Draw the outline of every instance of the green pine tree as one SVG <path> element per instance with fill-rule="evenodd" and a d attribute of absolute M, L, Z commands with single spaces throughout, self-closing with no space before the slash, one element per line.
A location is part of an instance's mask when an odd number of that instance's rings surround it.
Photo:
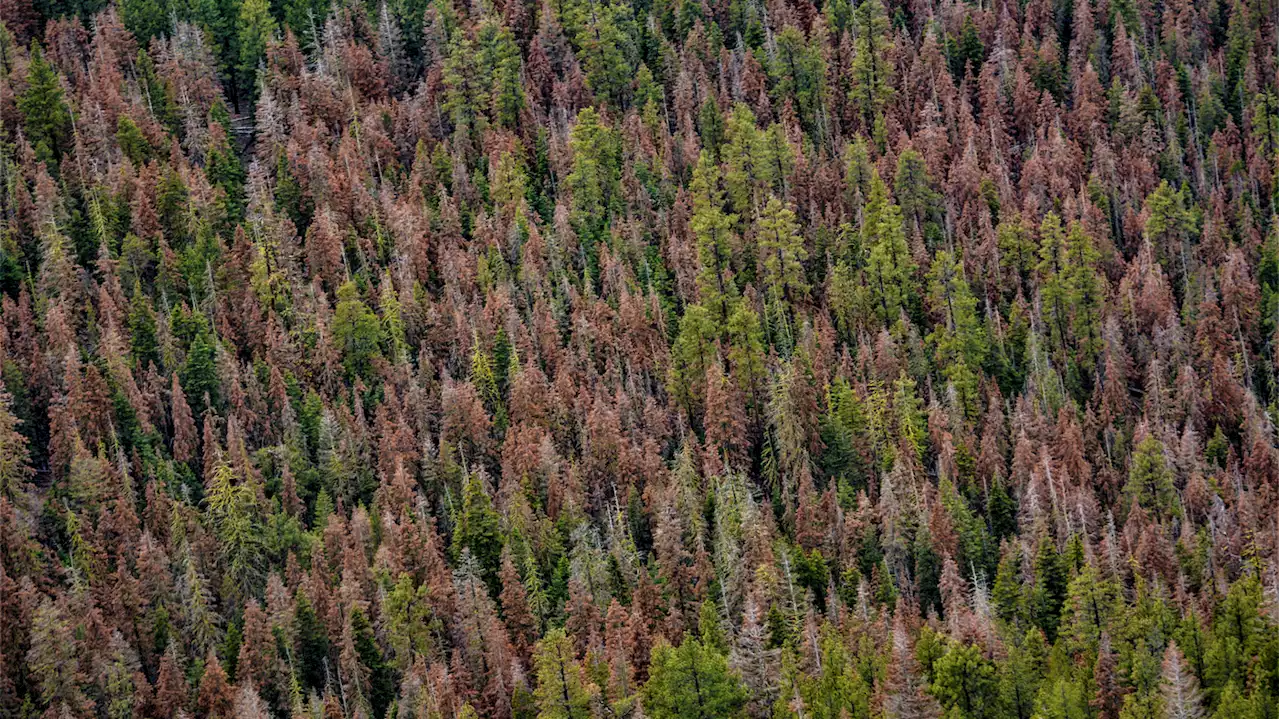
<path fill-rule="evenodd" d="M 1103 349 L 1102 333 L 1102 322 L 1107 284 L 1098 267 L 1101 256 L 1094 244 L 1093 239 L 1079 221 L 1073 221 L 1068 232 L 1065 251 L 1069 262 L 1065 277 L 1067 295 L 1071 308 L 1071 329 L 1072 343 L 1076 350 L 1077 374 L 1087 376 L 1093 371 L 1098 353 Z"/>
<path fill-rule="evenodd" d="M 687 635 L 679 647 L 673 647 L 662 639 L 652 650 L 648 680 L 643 689 L 644 706 L 646 714 L 654 719 L 727 719 L 741 716 L 748 694 L 737 674 L 730 670 L 725 655 Z"/>
<path fill-rule="evenodd" d="M 206 396 L 214 405 L 218 404 L 221 385 L 217 375 L 215 341 L 210 331 L 206 329 L 197 334 L 193 340 L 187 353 L 186 360 L 181 372 L 181 383 L 187 394 L 189 404 L 196 415 L 202 414 L 207 407 Z"/>
<path fill-rule="evenodd" d="M 271 13 L 270 0 L 242 0 L 239 9 L 237 26 L 238 30 L 238 50 L 239 54 L 237 68 L 239 76 L 239 84 L 245 94 L 252 97 L 256 94 L 255 87 L 259 65 L 264 60 L 267 46 L 273 39 L 276 32 L 276 23 Z"/>
<path fill-rule="evenodd" d="M 737 221 L 737 216 L 723 213 L 724 194 L 720 187 L 719 167 L 707 151 L 703 151 L 696 166 L 690 188 L 693 206 L 693 213 L 690 222 L 697 243 L 700 265 L 697 280 L 701 304 L 712 311 L 718 335 L 727 324 L 737 297 L 737 287 L 733 280 L 732 261 L 733 226 Z"/>
<path fill-rule="evenodd" d="M 295 640 L 295 649 L 293 659 L 296 678 L 303 688 L 307 690 L 324 691 L 327 685 L 330 663 L 330 641 L 324 627 L 305 592 L 300 589 L 297 593 L 292 630 Z"/>
<path fill-rule="evenodd" d="M 853 85 L 850 91 L 850 99 L 862 115 L 867 128 L 871 128 L 893 94 L 890 78 L 893 69 L 886 56 L 890 44 L 889 35 L 889 20 L 883 3 L 879 0 L 867 0 L 860 4 L 855 11 L 854 54 L 852 66 Z"/>
<path fill-rule="evenodd" d="M 693 417 L 700 416 L 706 388 L 706 374 L 711 365 L 717 358 L 716 340 L 718 335 L 716 324 L 711 313 L 703 305 L 690 305 L 679 322 L 679 331 L 671 349 L 671 360 L 669 383 L 674 400 Z"/>
<path fill-rule="evenodd" d="M 70 138 L 72 116 L 64 100 L 64 95 L 57 70 L 46 60 L 39 44 L 32 41 L 27 77 L 27 88 L 17 99 L 17 107 L 22 116 L 24 134 L 35 150 L 38 160 L 48 163 L 57 162 Z"/>
<path fill-rule="evenodd" d="M 121 7 L 122 19 L 126 28 L 132 33 L 141 47 L 145 49 L 151 39 L 165 34 L 170 28 L 170 3 L 166 0 L 123 0 Z"/>
<path fill-rule="evenodd" d="M 626 6 L 588 0 L 583 24 L 576 37 L 581 61 L 585 71 L 587 83 L 599 99 L 615 107 L 622 107 L 625 99 L 624 94 L 633 79 L 631 65 L 624 51 L 630 43 L 627 35 L 619 28 L 626 20 Z"/>
<path fill-rule="evenodd" d="M 1031 605 L 1032 621 L 1042 630 L 1051 643 L 1056 639 L 1063 605 L 1065 601 L 1068 584 L 1068 570 L 1066 562 L 1050 537 L 1044 535 L 1040 539 L 1034 563 L 1036 578 L 1031 595 Z"/>
<path fill-rule="evenodd" d="M 618 134 L 602 122 L 600 115 L 594 108 L 587 107 L 579 112 L 576 123 L 570 133 L 570 144 L 573 154 L 571 171 L 565 181 L 571 195 L 570 220 L 585 256 L 583 266 L 594 279 L 599 274 L 597 244 L 607 240 L 611 216 L 621 202 L 621 148 Z"/>
<path fill-rule="evenodd" d="M 944 240 L 939 214 L 942 206 L 940 193 L 933 189 L 933 181 L 929 174 L 923 158 L 915 149 L 907 149 L 899 155 L 894 184 L 894 194 L 900 206 L 910 234 L 924 239 L 926 246 L 931 249 L 936 247 Z"/>
<path fill-rule="evenodd" d="M 934 345 L 937 365 L 955 389 L 966 414 L 972 417 L 977 415 L 980 401 L 975 370 L 979 369 L 985 360 L 986 348 L 985 336 L 976 311 L 977 303 L 965 278 L 963 264 L 949 252 L 943 251 L 937 254 L 928 276 L 928 294 L 935 313 L 942 315 L 944 322 L 937 324 L 927 339 Z"/>
<path fill-rule="evenodd" d="M 971 644 L 964 644 L 953 640 L 945 653 L 932 664 L 932 693 L 948 711 L 948 716 L 957 719 L 984 719 L 1002 716 L 998 677 L 996 667 L 993 662 L 985 657 L 979 647 Z"/>
<path fill-rule="evenodd" d="M 889 197 L 887 189 L 877 173 L 873 171 L 868 199 L 864 212 L 862 245 L 868 252 L 864 271 L 872 296 L 876 298 L 877 311 L 883 324 L 892 324 L 897 321 L 902 311 L 908 309 L 914 297 L 913 278 L 916 268 L 904 234 L 901 212 Z"/>
<path fill-rule="evenodd" d="M 803 263 L 808 257 L 794 212 L 775 196 L 771 195 L 757 222 L 756 233 L 764 268 L 763 279 L 767 294 L 766 308 L 771 310 L 770 324 L 774 329 L 775 344 L 790 348 L 794 335 L 792 324 L 796 304 L 807 301 L 809 288 L 805 280 Z"/>
<path fill-rule="evenodd" d="M 264 552 L 261 512 L 253 486 L 237 477 L 234 468 L 222 462 L 214 469 L 212 478 L 208 482 L 205 498 L 208 519 L 218 539 L 224 570 L 224 596 L 236 598 L 241 602 L 255 595 L 265 576 L 261 562 Z"/>
<path fill-rule="evenodd" d="M 1041 239 L 1039 253 L 1040 260 L 1036 268 L 1040 278 L 1040 299 L 1043 318 L 1050 331 L 1054 346 L 1065 349 L 1071 339 L 1069 331 L 1069 285 L 1066 273 L 1070 260 L 1067 254 L 1066 237 L 1060 218 L 1056 213 L 1049 212 L 1043 220 L 1040 227 Z"/>
<path fill-rule="evenodd" d="M 377 316 L 360 298 L 355 283 L 347 281 L 337 291 L 338 302 L 332 322 L 333 340 L 341 352 L 343 365 L 350 378 L 371 376 L 373 359 L 380 357 L 383 341 L 382 328 Z"/>
<path fill-rule="evenodd" d="M 764 189 L 769 183 L 769 169 L 762 134 L 757 127 L 756 119 L 750 108 L 744 104 L 737 104 L 730 113 L 726 129 L 727 141 L 721 152 L 726 164 L 724 181 L 732 207 L 739 217 L 751 217 L 759 207 Z"/>
<path fill-rule="evenodd" d="M 501 521 L 482 482 L 482 476 L 476 473 L 469 473 L 464 481 L 462 501 L 462 506 L 457 518 L 453 538 L 453 551 L 459 556 L 465 548 L 474 557 L 492 596 L 497 596 L 501 587 L 498 574 L 503 543 Z"/>
<path fill-rule="evenodd" d="M 1179 513 L 1178 494 L 1173 482 L 1173 473 L 1165 457 L 1165 445 L 1153 435 L 1148 435 L 1136 447 L 1130 460 L 1129 477 L 1124 489 L 1126 498 L 1155 513 L 1158 517 L 1175 516 Z"/>
<path fill-rule="evenodd" d="M 393 670 L 387 664 L 377 644 L 371 624 L 362 608 L 356 606 L 351 609 L 351 622 L 355 648 L 360 662 L 367 674 L 369 683 L 369 702 L 375 718 L 382 717 L 386 714 L 387 708 L 396 697 L 397 687 Z"/>
<path fill-rule="evenodd" d="M 538 719 L 590 719 L 594 716 L 593 705 L 599 693 L 599 688 L 590 682 L 577 660 L 573 643 L 562 629 L 557 628 L 549 631 L 535 647 L 533 657 L 533 665 L 537 680 L 535 695 L 538 711 Z"/>

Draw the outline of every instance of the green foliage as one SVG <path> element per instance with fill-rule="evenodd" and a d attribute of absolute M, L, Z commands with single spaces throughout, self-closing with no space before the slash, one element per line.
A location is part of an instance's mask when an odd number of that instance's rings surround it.
<path fill-rule="evenodd" d="M 199 415 L 210 406 L 219 403 L 221 385 L 217 374 L 215 340 L 209 330 L 201 329 L 191 343 L 181 374 L 182 385 L 187 395 L 188 402 L 194 414 Z"/>
<path fill-rule="evenodd" d="M 1069 584 L 1063 611 L 1061 634 L 1069 641 L 1070 645 L 1078 650 L 1093 650 L 1113 620 L 1120 592 L 1113 581 L 1103 577 L 1093 565 L 1086 565 Z"/>
<path fill-rule="evenodd" d="M 821 649 L 821 672 L 812 677 L 806 676 L 801 680 L 800 692 L 810 716 L 816 719 L 841 719 L 845 717 L 870 717 L 870 691 L 864 678 L 855 665 L 855 657 L 852 657 L 838 633 L 830 629 L 824 632 L 820 641 Z"/>
<path fill-rule="evenodd" d="M 584 0 L 587 8 L 576 38 L 589 87 L 595 92 L 598 98 L 617 107 L 623 106 L 624 94 L 632 79 L 632 69 L 627 57 L 628 36 L 620 28 L 631 21 L 626 17 L 627 6 L 611 3 L 597 3 L 590 0 Z"/>
<path fill-rule="evenodd" d="M 982 366 L 986 353 L 985 333 L 976 313 L 977 302 L 965 278 L 963 264 L 949 252 L 938 252 L 928 275 L 928 296 L 934 311 L 945 318 L 927 338 L 935 347 L 937 365 L 954 388 L 961 405 L 969 416 L 976 416 L 979 409 L 977 378 L 974 369 Z"/>
<path fill-rule="evenodd" d="M 1041 537 L 1034 562 L 1035 580 L 1030 599 L 1031 618 L 1034 624 L 1040 628 L 1051 643 L 1056 639 L 1063 606 L 1068 591 L 1068 568 L 1065 560 L 1050 537 L 1046 535 Z"/>
<path fill-rule="evenodd" d="M 123 0 L 120 7 L 124 24 L 142 46 L 146 46 L 150 39 L 163 35 L 169 30 L 170 25 L 169 14 L 172 9 L 168 0 Z"/>
<path fill-rule="evenodd" d="M 358 289 L 353 282 L 347 282 L 337 290 L 338 302 L 335 310 L 331 329 L 335 346 L 340 350 L 344 367 L 351 378 L 370 377 L 374 361 L 382 356 L 382 328 L 377 316 L 360 298 Z"/>
<path fill-rule="evenodd" d="M 241 87 L 245 88 L 252 96 L 259 65 L 263 60 L 267 46 L 276 32 L 276 22 L 270 12 L 270 3 L 266 0 L 242 0 L 240 4 L 237 24 L 238 32 L 238 47 L 239 55 L 237 69 L 240 76 Z"/>
<path fill-rule="evenodd" d="M 1038 694 L 1045 678 L 1049 649 L 1040 630 L 1032 628 L 1024 636 L 1012 635 L 1014 641 L 1010 642 L 1008 660 L 1001 665 L 1000 688 L 1002 700 L 1010 715 L 1023 719 L 1030 719 L 1034 714 Z"/>
<path fill-rule="evenodd" d="M 122 152 L 135 164 L 142 164 L 151 154 L 152 148 L 134 121 L 128 115 L 122 114 L 118 118 L 116 140 Z"/>
<path fill-rule="evenodd" d="M 1046 683 L 1038 694 L 1036 702 L 1036 716 L 1046 719 L 1088 719 L 1091 713 L 1081 684 L 1066 677 L 1061 677 L 1051 684 Z"/>
<path fill-rule="evenodd" d="M 706 383 L 706 374 L 712 362 L 716 361 L 715 341 L 718 334 L 714 320 L 710 312 L 700 305 L 692 305 L 687 308 L 680 322 L 678 334 L 672 346 L 672 363 L 669 383 L 673 396 L 693 415 L 695 409 L 700 409 L 704 398 Z M 752 337 L 743 338 L 749 343 Z"/>
<path fill-rule="evenodd" d="M 427 656 L 434 646 L 432 632 L 439 629 L 439 620 L 432 616 L 426 585 L 415 585 L 412 577 L 408 572 L 402 573 L 389 593 L 383 607 L 383 612 L 390 657 L 389 664 L 401 673 L 407 671 L 416 656 Z"/>
<path fill-rule="evenodd" d="M 654 647 L 650 661 L 649 678 L 643 689 L 645 713 L 654 719 L 676 719 L 687 717 L 694 719 L 730 719 L 741 716 L 747 697 L 747 692 L 736 673 L 729 669 L 725 656 L 687 635 L 679 647 L 674 647 L 662 640 Z"/>
<path fill-rule="evenodd" d="M 794 3 L 591 0 L 520 2 L 261 0 L 4 0 L 0 36 L 0 644 L 0 717 L 175 715 L 734 719 L 1261 719 L 1275 715 L 1280 671 L 1270 530 L 1276 476 L 1277 128 L 1273 24 L 1261 3 L 1069 4 L 927 8 L 865 0 Z"/>
<path fill-rule="evenodd" d="M 795 25 L 786 25 L 777 35 L 775 40 L 776 50 L 771 56 L 767 67 L 772 93 L 777 102 L 791 101 L 805 128 L 814 134 L 816 139 L 823 140 L 825 118 L 821 114 L 824 101 L 824 81 L 827 70 L 823 55 L 816 43 L 807 42 L 803 33 Z"/>
<path fill-rule="evenodd" d="M 1125 497 L 1140 506 L 1161 516 L 1175 516 L 1179 513 L 1178 496 L 1173 483 L 1173 473 L 1165 457 L 1165 448 L 1162 442 L 1153 435 L 1149 435 L 1134 448 L 1130 464 L 1129 477 L 1124 489 Z"/>
<path fill-rule="evenodd" d="M 770 183 L 772 169 L 763 135 L 757 127 L 756 117 L 748 106 L 738 103 L 730 113 L 726 125 L 726 143 L 720 151 L 726 165 L 724 176 L 725 186 L 734 211 L 739 217 L 750 217 L 759 206 L 764 190 Z M 699 182 L 702 163 L 700 158 L 699 168 L 695 170 L 694 183 Z M 695 202 L 699 201 L 697 187 L 691 186 Z"/>
<path fill-rule="evenodd" d="M 563 629 L 551 629 L 534 649 L 533 664 L 537 680 L 535 695 L 538 708 L 538 719 L 587 719 L 593 715 L 593 706 L 600 689 L 590 682 L 582 668 L 576 660 L 573 645 Z"/>
<path fill-rule="evenodd" d="M 850 98 L 861 113 L 866 126 L 870 128 L 893 94 L 893 87 L 891 83 L 892 67 L 886 60 L 886 51 L 889 46 L 889 22 L 884 5 L 880 0 L 870 0 L 860 4 L 855 11 L 855 39 L 852 69 L 853 85 L 850 91 Z"/>
<path fill-rule="evenodd" d="M 1002 716 L 998 677 L 994 663 L 983 656 L 981 650 L 974 645 L 951 642 L 945 653 L 932 664 L 932 693 L 949 712 L 948 716 L 953 716 L 957 719 L 982 719 Z"/>
<path fill-rule="evenodd" d="M 600 115 L 591 107 L 580 111 L 570 135 L 570 146 L 573 152 L 572 169 L 565 182 L 571 194 L 570 220 L 585 255 L 584 265 L 594 278 L 599 273 L 597 243 L 607 240 L 610 217 L 620 204 L 621 159 L 619 138 L 616 133 L 601 121 Z"/>
<path fill-rule="evenodd" d="M 520 119 L 520 115 L 526 104 L 526 100 L 521 78 L 522 67 L 520 49 L 510 28 L 504 27 L 495 22 L 486 22 L 477 34 L 480 47 L 480 63 L 492 78 L 491 102 L 493 115 L 498 125 L 508 128 L 515 128 Z"/>
<path fill-rule="evenodd" d="M 790 319 L 794 314 L 794 306 L 807 302 L 809 289 L 805 280 L 803 263 L 808 257 L 794 212 L 774 196 L 770 197 L 757 222 L 756 231 L 764 268 L 763 282 L 769 296 L 766 306 L 776 346 L 790 350 L 795 332 Z"/>
<path fill-rule="evenodd" d="M 916 267 L 904 235 L 902 215 L 897 205 L 888 197 L 887 187 L 873 170 L 863 223 L 861 244 L 867 251 L 864 270 L 875 308 L 884 324 L 894 324 L 902 311 L 909 311 L 913 294 L 911 283 Z"/>
<path fill-rule="evenodd" d="M 457 518 L 453 538 L 453 547 L 456 554 L 468 549 L 479 566 L 492 594 L 496 596 L 501 585 L 498 576 L 503 541 L 499 516 L 493 507 L 487 491 L 483 485 L 483 478 L 475 473 L 469 473 L 465 480 L 463 488 L 461 512 Z"/>
<path fill-rule="evenodd" d="M 363 669 L 367 673 L 370 690 L 369 702 L 375 718 L 385 716 L 387 708 L 395 698 L 397 690 L 394 674 L 385 661 L 375 639 L 372 627 L 364 611 L 359 606 L 352 608 L 350 619 L 356 652 Z"/>
<path fill-rule="evenodd" d="M 221 190 L 219 201 L 224 231 L 230 229 L 242 216 L 245 204 L 245 176 L 243 167 L 224 130 L 214 145 L 210 148 L 205 167 L 205 175 L 213 186 Z"/>
<path fill-rule="evenodd" d="M 935 248 L 944 240 L 939 214 L 941 195 L 933 189 L 933 183 L 922 156 L 912 148 L 899 155 L 894 184 L 894 194 L 900 206 L 909 233 L 923 237 L 928 248 Z"/>
<path fill-rule="evenodd" d="M 720 187 L 719 167 L 705 150 L 699 158 L 690 187 L 692 197 L 693 213 L 690 224 L 696 238 L 700 268 L 697 278 L 701 305 L 712 309 L 718 327 L 723 327 L 727 323 L 737 297 L 737 287 L 734 282 L 732 268 L 732 251 L 733 227 L 739 217 L 723 213 L 724 194 Z"/>
<path fill-rule="evenodd" d="M 57 71 L 45 57 L 38 43 L 33 42 L 26 80 L 26 89 L 17 99 L 17 109 L 21 113 L 25 135 L 35 150 L 38 160 L 48 163 L 56 162 L 67 148 L 71 130 L 71 114 L 64 100 L 64 94 Z"/>
<path fill-rule="evenodd" d="M 326 685 L 331 664 L 329 659 L 330 643 L 325 629 L 306 594 L 300 590 L 297 594 L 292 628 L 295 638 L 296 648 L 294 655 L 295 670 L 297 679 L 303 689 L 321 691 Z"/>
<path fill-rule="evenodd" d="M 260 512 L 254 487 L 236 476 L 232 468 L 224 463 L 215 467 L 206 490 L 205 501 L 208 519 L 219 540 L 225 568 L 224 582 L 229 584 L 224 590 L 224 595 L 244 600 L 254 595 L 264 577 L 262 571 L 263 537 Z"/>

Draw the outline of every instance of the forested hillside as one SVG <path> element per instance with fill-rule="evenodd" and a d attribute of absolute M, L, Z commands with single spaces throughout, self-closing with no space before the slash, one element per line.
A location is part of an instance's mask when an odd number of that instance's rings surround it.
<path fill-rule="evenodd" d="M 477 719 L 1270 719 L 1277 714 L 1277 143 L 1277 5 L 1271 0 L 57 0 L 0 1 L 0 719 Z"/>

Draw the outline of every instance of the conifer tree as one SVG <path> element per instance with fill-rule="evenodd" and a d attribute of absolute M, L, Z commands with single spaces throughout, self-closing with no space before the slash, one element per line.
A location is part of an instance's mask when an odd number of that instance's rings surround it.
<path fill-rule="evenodd" d="M 896 322 L 901 311 L 909 309 L 913 293 L 911 288 L 915 265 L 905 238 L 900 210 L 892 201 L 882 180 L 873 172 L 863 221 L 862 244 L 868 253 L 864 272 L 882 322 L 888 325 Z"/>
<path fill-rule="evenodd" d="M 276 22 L 271 14 L 269 3 L 265 0 L 244 0 L 240 4 L 237 24 L 239 54 L 237 67 L 240 85 L 249 96 L 256 96 L 255 83 L 259 64 L 264 58 L 268 44 L 273 40 L 276 30 Z"/>
<path fill-rule="evenodd" d="M 929 298 L 935 312 L 942 314 L 945 319 L 929 337 L 935 346 L 938 365 L 955 388 L 969 416 L 976 416 L 979 404 L 976 369 L 982 368 L 986 352 L 984 334 L 976 313 L 976 301 L 965 278 L 962 264 L 947 251 L 937 253 L 929 273 Z"/>
<path fill-rule="evenodd" d="M 464 481 L 461 507 L 453 537 L 454 552 L 460 554 L 465 549 L 470 550 L 482 572 L 491 594 L 496 596 L 500 590 L 498 575 L 503 544 L 499 517 L 493 506 L 480 474 L 474 472 L 468 474 Z"/>
<path fill-rule="evenodd" d="M 382 337 L 381 326 L 376 315 L 359 297 L 356 285 L 352 282 L 347 282 L 338 289 L 338 303 L 334 313 L 332 329 L 334 342 L 340 351 L 343 365 L 350 377 L 368 377 L 374 360 L 381 356 Z"/>
<path fill-rule="evenodd" d="M 895 620 L 889 664 L 886 668 L 885 695 L 883 702 L 886 719 L 935 719 L 941 713 L 937 703 L 927 691 L 927 686 L 920 675 L 920 668 L 901 616 Z"/>
<path fill-rule="evenodd" d="M 949 712 L 949 716 L 957 716 L 966 719 L 977 719 L 1000 716 L 1000 706 L 997 677 L 994 665 L 984 657 L 977 646 L 953 642 L 946 652 L 934 662 L 932 669 L 932 683 L 933 693 Z"/>
<path fill-rule="evenodd" d="M 197 702 L 201 715 L 214 719 L 232 719 L 234 706 L 234 695 L 226 674 L 220 662 L 211 648 L 206 657 L 204 672 L 200 679 Z"/>
<path fill-rule="evenodd" d="M 821 669 L 816 675 L 802 683 L 801 694 L 809 711 L 809 715 L 818 719 L 839 719 L 845 716 L 864 716 L 869 714 L 869 690 L 861 676 L 856 670 L 842 638 L 831 629 L 826 629 L 819 640 Z"/>
<path fill-rule="evenodd" d="M 594 716 L 594 704 L 598 699 L 599 689 L 586 678 L 586 674 L 576 660 L 572 643 L 562 629 L 552 629 L 534 648 L 533 663 L 537 679 L 536 699 L 539 719 L 587 719 Z"/>
<path fill-rule="evenodd" d="M 85 710 L 87 701 L 81 686 L 87 681 L 78 666 L 78 647 L 73 626 L 63 610 L 49 598 L 45 598 L 34 612 L 30 635 L 30 646 L 24 659 L 37 689 L 40 702 L 55 712 L 79 713 Z"/>
<path fill-rule="evenodd" d="M 909 149 L 899 155 L 897 169 L 894 181 L 894 192 L 911 235 L 924 239 L 927 247 L 936 247 L 942 240 L 942 228 L 938 221 L 938 208 L 942 197 L 932 188 L 932 182 L 922 156 L 915 149 Z"/>
<path fill-rule="evenodd" d="M 1048 652 L 1043 633 L 1037 628 L 1031 628 L 1021 637 L 1014 635 L 1015 641 L 1011 643 L 1009 660 L 1004 664 L 1001 691 L 1003 700 L 1010 714 L 1021 719 L 1031 719 L 1035 713 L 1038 690 L 1045 678 Z"/>
<path fill-rule="evenodd" d="M 862 114 L 865 128 L 871 129 L 893 92 L 890 78 L 892 71 L 891 65 L 886 60 L 886 51 L 889 46 L 889 22 L 884 5 L 880 0 L 870 0 L 859 5 L 854 13 L 855 39 L 852 69 L 853 84 L 849 97 Z"/>
<path fill-rule="evenodd" d="M 624 52 L 628 37 L 619 29 L 619 20 L 624 12 L 622 8 L 612 3 L 600 3 L 588 1 L 582 26 L 576 37 L 585 70 L 587 83 L 598 96 L 615 106 L 622 106 L 624 99 L 623 93 L 632 79 L 631 67 Z"/>
<path fill-rule="evenodd" d="M 1110 625 L 1115 609 L 1116 589 L 1110 581 L 1101 576 L 1095 567 L 1087 564 L 1069 584 L 1063 611 L 1065 622 L 1062 632 L 1077 646 L 1093 648 Z"/>
<path fill-rule="evenodd" d="M 169 20 L 168 16 L 169 4 L 161 0 L 125 0 L 121 5 L 122 18 L 126 27 L 144 48 L 152 38 L 162 35 L 169 27 Z"/>
<path fill-rule="evenodd" d="M 1066 273 L 1070 260 L 1068 256 L 1066 237 L 1059 216 L 1050 211 L 1040 225 L 1040 259 L 1037 269 L 1040 276 L 1040 299 L 1043 315 L 1049 328 L 1055 345 L 1065 348 L 1070 338 L 1068 330 L 1070 300 L 1069 293 L 1070 288 Z"/>
<path fill-rule="evenodd" d="M 1198 719 L 1204 715 L 1203 700 L 1198 681 L 1194 673 L 1187 668 L 1183 655 L 1176 643 L 1171 641 L 1165 651 L 1161 671 L 1161 691 L 1164 701 L 1164 716 L 1168 719 Z"/>
<path fill-rule="evenodd" d="M 330 639 L 311 602 L 304 593 L 299 592 L 296 598 L 293 623 L 293 634 L 295 638 L 294 669 L 298 683 L 306 690 L 324 691 L 328 674 L 331 670 L 330 657 Z"/>
<path fill-rule="evenodd" d="M 1128 481 L 1125 485 L 1125 497 L 1146 509 L 1156 512 L 1163 516 L 1169 516 L 1177 513 L 1177 492 L 1173 483 L 1173 475 L 1165 457 L 1166 448 L 1162 442 L 1153 435 L 1148 435 L 1135 447 L 1131 462 Z"/>
<path fill-rule="evenodd" d="M 1122 696 L 1116 677 L 1116 658 L 1112 650 L 1110 636 L 1104 632 L 1099 643 L 1097 658 L 1094 669 L 1094 680 L 1095 694 L 1089 705 L 1098 713 L 1099 719 L 1117 719 L 1120 713 Z"/>
<path fill-rule="evenodd" d="M 699 416 L 705 393 L 707 371 L 716 359 L 718 351 L 716 345 L 717 327 L 711 313 L 701 305 L 690 305 L 681 320 L 676 339 L 672 346 L 672 360 L 670 380 L 673 395 L 691 416 Z"/>
<path fill-rule="evenodd" d="M 751 217 L 760 206 L 763 190 L 769 184 L 770 172 L 766 148 L 760 131 L 757 127 L 756 118 L 748 106 L 742 103 L 735 105 L 729 116 L 726 129 L 727 141 L 722 151 L 726 166 L 724 180 L 728 196 L 736 215 L 740 217 Z"/>
<path fill-rule="evenodd" d="M 571 132 L 569 144 L 573 152 L 572 170 L 564 180 L 571 195 L 571 222 L 586 255 L 585 266 L 594 277 L 598 272 L 596 243 L 606 240 L 610 217 L 618 205 L 620 193 L 621 161 L 617 134 L 607 126 L 594 108 L 584 108 L 579 114 Z"/>
<path fill-rule="evenodd" d="M 64 100 L 64 94 L 57 71 L 45 57 L 40 45 L 33 40 L 26 82 L 27 89 L 17 99 L 17 108 L 22 115 L 24 132 L 35 150 L 38 159 L 47 163 L 56 161 L 65 149 L 71 130 L 71 114 Z"/>
<path fill-rule="evenodd" d="M 679 647 L 674 647 L 662 640 L 653 648 L 649 669 L 649 678 L 643 690 L 644 706 L 647 715 L 656 719 L 675 719 L 679 717 L 691 717 L 695 719 L 712 719 L 737 716 L 746 702 L 747 694 L 738 676 L 729 669 L 725 656 L 690 636 L 686 636 Z"/>
<path fill-rule="evenodd" d="M 737 295 L 732 269 L 732 229 L 737 219 L 737 215 L 728 215 L 723 212 L 724 195 L 721 189 L 719 168 L 707 151 L 703 151 L 695 168 L 690 190 L 692 196 L 693 212 L 690 224 L 697 242 L 699 262 L 698 285 L 701 304 L 711 310 L 717 327 L 724 328 L 733 309 Z"/>
<path fill-rule="evenodd" d="M 13 501 L 28 488 L 27 483 L 34 473 L 30 465 L 30 455 L 27 438 L 17 430 L 21 422 L 12 412 L 12 397 L 8 392 L 0 389 L 0 496 Z"/>
<path fill-rule="evenodd" d="M 1173 276 L 1180 279 L 1180 288 L 1183 301 L 1191 299 L 1188 292 L 1193 259 L 1189 242 L 1196 225 L 1195 217 L 1186 207 L 1186 188 L 1175 189 L 1165 180 L 1146 199 L 1144 209 L 1146 220 L 1143 231 L 1147 239 L 1157 246 L 1161 260 Z"/>
<path fill-rule="evenodd" d="M 1065 600 L 1068 587 L 1068 570 L 1064 559 L 1048 535 L 1044 535 L 1040 538 L 1034 562 L 1036 575 L 1031 597 L 1031 609 L 1033 622 L 1042 629 L 1050 642 L 1054 641 L 1057 635 L 1062 606 Z"/>
<path fill-rule="evenodd" d="M 787 208 L 776 196 L 771 195 L 757 222 L 757 232 L 764 268 L 763 279 L 769 294 L 769 304 L 772 308 L 773 320 L 770 324 L 775 328 L 775 332 L 789 338 L 794 332 L 791 321 L 796 303 L 802 303 L 808 298 L 809 286 L 805 283 L 803 261 L 809 257 L 799 234 L 794 212 Z M 784 345 L 789 346 L 791 342 L 787 340 Z"/>
<path fill-rule="evenodd" d="M 1100 255 L 1088 233 L 1079 222 L 1072 222 L 1067 237 L 1065 252 L 1070 261 L 1067 278 L 1069 299 L 1072 307 L 1072 335 L 1081 355 L 1082 370 L 1090 370 L 1093 360 L 1102 347 L 1101 322 L 1104 312 L 1105 297 L 1103 293 L 1103 281 L 1097 267 Z"/>
<path fill-rule="evenodd" d="M 355 607 L 351 610 L 350 619 L 356 653 L 369 682 L 369 701 L 374 717 L 384 716 L 388 707 L 395 698 L 396 688 L 394 673 L 386 663 L 373 634 L 373 629 L 362 608 Z"/>

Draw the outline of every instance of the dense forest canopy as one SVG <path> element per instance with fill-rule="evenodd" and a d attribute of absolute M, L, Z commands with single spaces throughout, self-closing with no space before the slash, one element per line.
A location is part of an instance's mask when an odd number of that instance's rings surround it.
<path fill-rule="evenodd" d="M 1277 3 L 1258 0 L 0 0 L 0 719 L 472 719 L 1269 719 L 1277 714 L 1277 212 Z"/>

